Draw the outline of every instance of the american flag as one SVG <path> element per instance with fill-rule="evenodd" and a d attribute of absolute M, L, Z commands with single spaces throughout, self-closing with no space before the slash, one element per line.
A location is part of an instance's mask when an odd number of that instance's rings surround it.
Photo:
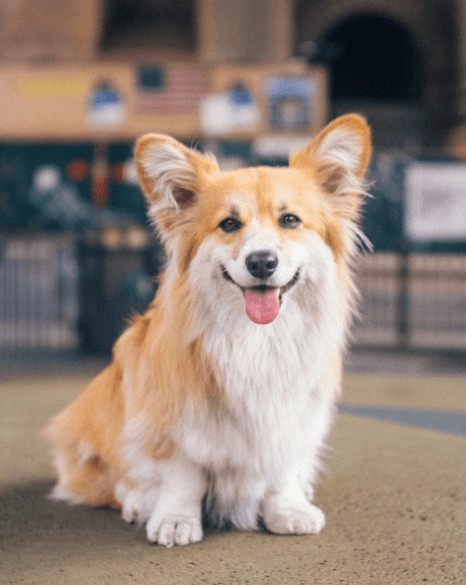
<path fill-rule="evenodd" d="M 180 67 L 174 67 L 166 71 L 165 83 L 160 89 L 152 90 L 139 87 L 136 97 L 136 106 L 139 112 L 144 113 L 196 113 L 199 109 L 199 101 L 208 92 L 208 82 L 207 77 L 203 71 L 194 68 Z"/>

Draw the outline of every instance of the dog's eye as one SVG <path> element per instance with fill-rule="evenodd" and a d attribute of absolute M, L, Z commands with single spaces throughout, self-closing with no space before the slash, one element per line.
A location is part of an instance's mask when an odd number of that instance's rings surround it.
<path fill-rule="evenodd" d="M 219 226 L 224 232 L 229 233 L 239 230 L 242 226 L 242 223 L 238 220 L 234 218 L 230 217 L 222 221 L 219 225 Z"/>
<path fill-rule="evenodd" d="M 297 227 L 301 224 L 301 221 L 296 215 L 292 214 L 285 214 L 279 219 L 279 223 L 281 227 L 291 229 L 293 229 Z"/>

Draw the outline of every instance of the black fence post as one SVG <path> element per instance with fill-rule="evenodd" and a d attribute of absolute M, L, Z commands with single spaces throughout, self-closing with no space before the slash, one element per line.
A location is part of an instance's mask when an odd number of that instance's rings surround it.
<path fill-rule="evenodd" d="M 409 243 L 406 239 L 402 239 L 399 244 L 398 249 L 398 283 L 397 316 L 397 322 L 398 344 L 401 349 L 407 349 L 409 342 L 409 320 L 410 316 L 409 295 L 409 283 L 410 279 L 409 260 Z"/>

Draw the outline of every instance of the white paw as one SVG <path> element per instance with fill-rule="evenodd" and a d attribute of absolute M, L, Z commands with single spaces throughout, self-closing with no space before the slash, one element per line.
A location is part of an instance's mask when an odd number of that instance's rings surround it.
<path fill-rule="evenodd" d="M 122 505 L 122 517 L 126 522 L 131 523 L 137 521 L 139 518 L 141 509 L 143 502 L 143 497 L 141 493 L 136 490 L 130 490 L 127 494 Z"/>
<path fill-rule="evenodd" d="M 319 508 L 311 504 L 301 505 L 297 506 L 273 509 L 269 510 L 264 519 L 267 529 L 273 533 L 282 534 L 295 534 L 299 535 L 306 534 L 317 534 L 325 527 L 325 515 Z"/>
<path fill-rule="evenodd" d="M 144 492 L 136 488 L 131 488 L 121 483 L 116 487 L 116 496 L 121 504 L 121 513 L 124 520 L 129 523 L 136 522 L 140 524 L 144 523 L 149 517 L 154 510 L 156 498 L 156 490 L 147 490 Z"/>
<path fill-rule="evenodd" d="M 198 518 L 179 515 L 166 515 L 162 517 L 151 517 L 148 522 L 146 528 L 147 536 L 148 540 L 162 546 L 171 547 L 175 545 L 181 546 L 201 541 L 203 537 L 203 533 L 201 523 Z"/>

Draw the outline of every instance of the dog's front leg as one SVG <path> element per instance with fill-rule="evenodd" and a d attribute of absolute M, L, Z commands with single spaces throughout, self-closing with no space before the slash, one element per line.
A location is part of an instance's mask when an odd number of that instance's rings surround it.
<path fill-rule="evenodd" d="M 186 459 L 180 457 L 160 463 L 161 482 L 159 486 L 155 507 L 147 522 L 146 529 L 148 539 L 152 542 L 168 547 L 175 545 L 184 545 L 200 541 L 203 536 L 201 520 L 201 505 L 207 486 L 207 480 L 202 469 Z"/>
<path fill-rule="evenodd" d="M 273 486 L 269 490 L 264 500 L 263 513 L 263 519 L 268 530 L 274 533 L 281 534 L 315 534 L 320 532 L 323 528 L 325 524 L 325 516 L 321 509 L 309 503 L 294 474 L 290 473 Z"/>

